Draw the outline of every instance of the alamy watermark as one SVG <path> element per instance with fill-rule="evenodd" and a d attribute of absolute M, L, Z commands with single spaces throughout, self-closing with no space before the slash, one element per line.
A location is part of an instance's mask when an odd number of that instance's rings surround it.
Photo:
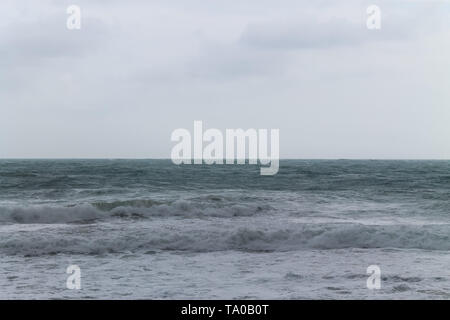
<path fill-rule="evenodd" d="M 381 289 L 381 268 L 377 265 L 371 265 L 369 266 L 368 266 L 366 271 L 369 276 L 366 282 L 367 288 L 371 290 L 376 289 Z"/>
<path fill-rule="evenodd" d="M 66 270 L 66 273 L 69 274 L 66 281 L 66 285 L 67 289 L 74 290 L 80 290 L 81 288 L 81 270 L 79 266 L 77 265 L 69 265 Z"/>
<path fill-rule="evenodd" d="M 67 7 L 66 12 L 69 15 L 66 21 L 66 25 L 67 29 L 72 30 L 77 30 L 81 29 L 81 10 L 79 6 L 75 5 L 71 5 Z"/>
<path fill-rule="evenodd" d="M 368 16 L 366 21 L 366 25 L 369 30 L 377 30 L 381 29 L 381 10 L 379 6 L 375 5 L 371 5 L 367 7 L 366 12 Z"/>
<path fill-rule="evenodd" d="M 269 130 L 265 129 L 248 129 L 244 131 L 243 129 L 226 129 L 225 136 L 220 130 L 212 128 L 208 129 L 203 132 L 203 121 L 194 121 L 194 125 L 193 138 L 189 130 L 181 128 L 174 130 L 171 136 L 171 141 L 179 142 L 173 148 L 171 154 L 171 158 L 174 164 L 209 164 L 246 164 L 248 158 L 248 164 L 261 164 L 260 175 L 275 175 L 279 169 L 279 129 L 270 129 L 270 153 L 269 150 Z M 209 143 L 204 147 L 204 142 Z"/>

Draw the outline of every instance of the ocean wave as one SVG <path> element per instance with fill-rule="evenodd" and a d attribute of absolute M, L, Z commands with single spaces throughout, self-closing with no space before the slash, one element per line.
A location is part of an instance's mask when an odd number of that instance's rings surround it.
<path fill-rule="evenodd" d="M 450 225 L 429 225 L 424 227 L 403 225 L 389 226 L 369 226 L 357 224 L 299 224 L 294 227 L 286 228 L 232 228 L 228 230 L 211 226 L 201 229 L 191 229 L 186 227 L 149 229 L 136 227 L 129 230 L 121 230 L 92 228 L 93 232 L 88 230 L 78 231 L 68 228 L 61 230 L 42 230 L 30 232 L 14 232 L 0 233 L 0 253 L 11 255 L 85 254 L 92 255 L 114 253 L 152 253 L 166 251 L 199 252 L 209 252 L 233 250 L 247 252 L 257 252 L 294 251 L 307 249 L 326 250 L 332 249 L 367 248 L 383 248 L 416 249 L 450 251 Z"/>
<path fill-rule="evenodd" d="M 161 202 L 149 199 L 133 199 L 131 200 L 115 201 L 109 202 L 105 201 L 101 202 L 95 202 L 91 203 L 91 205 L 103 211 L 108 211 L 112 210 L 116 208 L 124 207 L 147 208 L 149 208 L 155 205 L 163 204 Z"/>
<path fill-rule="evenodd" d="M 125 201 L 105 202 L 97 202 L 90 204 L 83 204 L 71 206 L 56 206 L 44 205 L 22 206 L 14 206 L 0 207 L 0 223 L 39 224 L 74 223 L 85 223 L 100 220 L 119 218 L 135 218 L 168 217 L 183 217 L 187 218 L 204 217 L 225 217 L 250 216 L 272 209 L 267 205 L 250 204 L 242 205 L 234 204 L 212 205 L 208 203 L 200 203 L 189 201 L 180 200 L 166 203 L 150 200 L 129 200 Z"/>
<path fill-rule="evenodd" d="M 22 206 L 0 207 L 0 223 L 36 224 L 39 223 L 47 224 L 64 223 L 87 222 L 103 218 L 104 214 L 99 210 L 90 205 L 80 205 L 69 207 L 64 207 L 44 205 L 37 205 L 35 206 Z"/>

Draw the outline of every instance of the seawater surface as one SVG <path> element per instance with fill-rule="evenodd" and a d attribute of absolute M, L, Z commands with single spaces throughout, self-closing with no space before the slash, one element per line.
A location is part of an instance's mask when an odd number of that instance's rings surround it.
<path fill-rule="evenodd" d="M 276 176 L 260 176 L 258 167 L 253 165 L 175 165 L 169 160 L 0 160 L 0 299 L 104 298 L 121 299 L 234 299 L 450 299 L 450 161 L 282 160 Z M 82 290 L 66 289 L 66 267 L 74 264 L 81 268 Z M 381 270 L 381 290 L 369 290 L 366 285 L 368 265 L 378 265 Z"/>

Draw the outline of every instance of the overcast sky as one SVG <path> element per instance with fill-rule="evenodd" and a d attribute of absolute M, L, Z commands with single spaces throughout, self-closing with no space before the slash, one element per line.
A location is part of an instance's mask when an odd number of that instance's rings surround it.
<path fill-rule="evenodd" d="M 284 158 L 450 158 L 450 1 L 371 1 L 231 0 L 110 1 L 92 0 L 50 1 L 0 0 L 0 157 L 91 158 L 168 158 L 174 143 L 170 141 L 171 132 L 179 127 L 193 130 L 193 120 L 203 120 L 204 128 L 280 128 L 280 156 Z M 371 4 L 379 5 L 382 13 L 381 30 L 366 29 L 366 8 Z M 71 3 L 81 7 L 81 30 L 68 30 L 66 9 Z"/>

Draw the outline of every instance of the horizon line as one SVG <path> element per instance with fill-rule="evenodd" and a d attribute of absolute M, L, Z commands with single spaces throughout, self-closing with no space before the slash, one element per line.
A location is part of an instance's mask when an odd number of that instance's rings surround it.
<path fill-rule="evenodd" d="M 170 158 L 162 158 L 157 157 L 153 158 L 139 158 L 117 157 L 21 157 L 0 157 L 0 160 L 173 160 Z M 449 161 L 450 158 L 280 158 L 277 160 L 343 160 L 350 160 L 373 161 L 437 161 Z M 250 160 L 247 158 L 242 159 L 233 159 L 236 160 Z M 194 158 L 191 159 L 193 162 Z M 225 162 L 226 158 L 223 159 Z"/>

